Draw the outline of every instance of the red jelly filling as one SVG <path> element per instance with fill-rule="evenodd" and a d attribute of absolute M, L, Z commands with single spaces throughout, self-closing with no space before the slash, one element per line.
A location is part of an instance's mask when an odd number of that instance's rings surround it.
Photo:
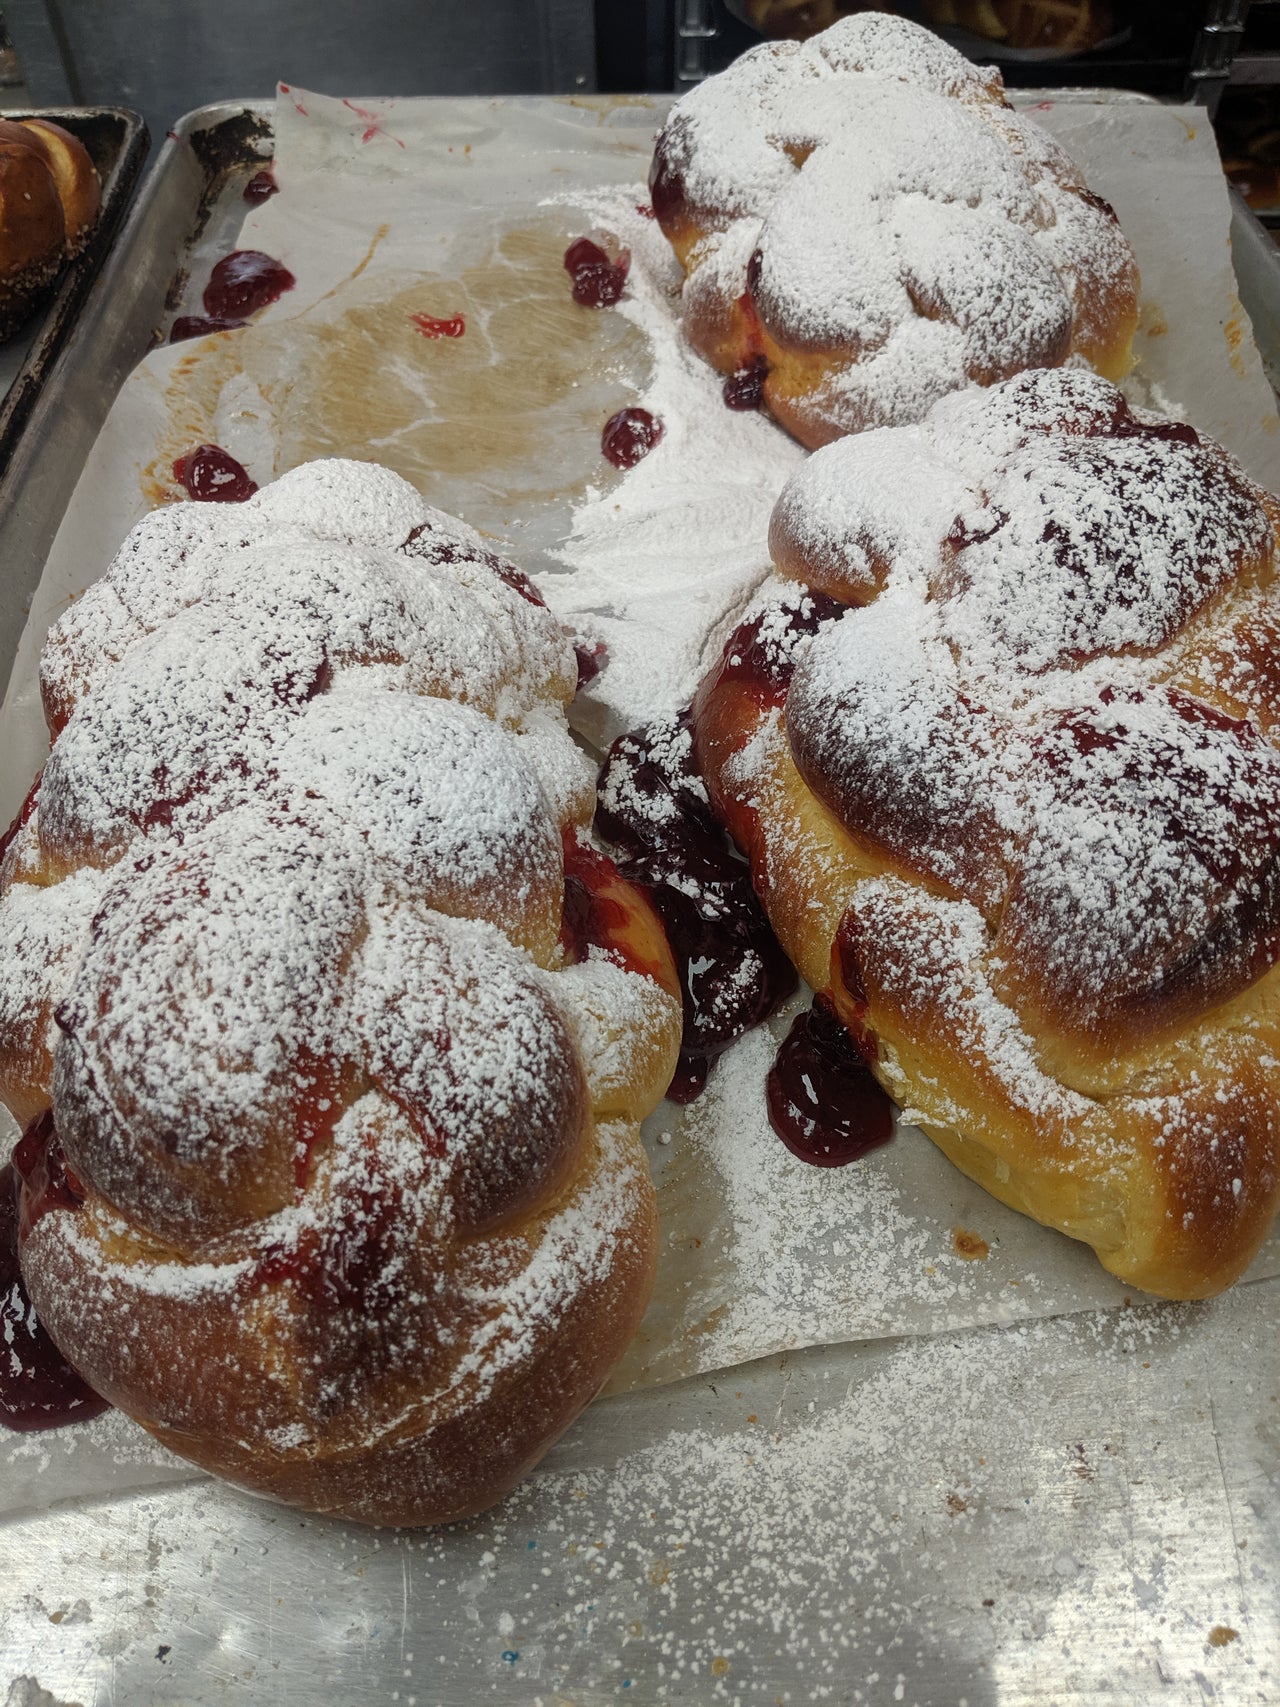
<path fill-rule="evenodd" d="M 826 995 L 818 994 L 811 1009 L 796 1018 L 766 1079 L 766 1098 L 771 1126 L 791 1152 L 806 1162 L 823 1167 L 845 1166 L 887 1142 L 893 1133 L 893 1104 L 872 1073 L 850 1034 L 833 1011 Z"/>
<path fill-rule="evenodd" d="M 36 808 L 43 772 L 42 770 L 34 780 L 15 818 L 0 838 L 0 859 L 2 859 L 21 830 L 30 819 Z"/>
<path fill-rule="evenodd" d="M 211 334 L 241 328 L 248 323 L 245 319 L 204 316 L 179 316 L 172 324 L 169 340 L 170 345 Z"/>
<path fill-rule="evenodd" d="M 173 462 L 173 474 L 193 500 L 204 502 L 243 502 L 253 496 L 258 487 L 241 464 L 219 445 L 204 444 Z"/>
<path fill-rule="evenodd" d="M 267 167 L 252 176 L 246 185 L 243 194 L 243 199 L 250 204 L 259 205 L 278 193 L 279 186 L 271 169 Z"/>
<path fill-rule="evenodd" d="M 630 265 L 630 252 L 622 249 L 612 261 L 605 250 L 588 238 L 580 238 L 568 247 L 564 256 L 564 266 L 570 275 L 573 299 L 580 305 L 595 308 L 610 306 L 622 297 Z"/>
<path fill-rule="evenodd" d="M 607 658 L 607 645 L 602 641 L 593 644 L 583 641 L 575 641 L 574 646 L 578 669 L 577 687 L 579 692 L 598 676 Z"/>
<path fill-rule="evenodd" d="M 725 405 L 732 410 L 742 412 L 758 409 L 762 404 L 764 396 L 764 384 L 768 370 L 764 357 L 756 357 L 747 366 L 726 377 L 722 387 L 722 395 Z"/>
<path fill-rule="evenodd" d="M 245 250 L 231 253 L 216 264 L 203 294 L 203 304 L 207 315 L 222 320 L 241 320 L 276 301 L 296 284 L 295 276 L 277 260 L 259 251 Z"/>
<path fill-rule="evenodd" d="M 602 451 L 607 460 L 618 468 L 626 469 L 636 465 L 655 447 L 664 435 L 664 424 L 649 411 L 640 407 L 632 406 L 620 410 L 608 420 L 602 434 Z"/>
<path fill-rule="evenodd" d="M 689 755 L 690 743 L 677 737 L 690 728 L 687 715 L 678 721 L 646 726 L 614 741 L 601 774 L 596 826 L 601 836 L 621 853 L 621 874 L 645 890 L 662 920 L 677 966 L 683 999 L 684 1021 L 680 1059 L 668 1096 L 678 1102 L 690 1102 L 702 1091 L 714 1060 L 744 1032 L 766 1019 L 796 988 L 796 976 L 758 903 L 745 862 L 733 851 L 711 811 Z"/>
<path fill-rule="evenodd" d="M 741 680 L 749 687 L 761 705 L 781 704 L 785 700 L 794 670 L 798 641 L 815 635 L 824 624 L 842 615 L 846 607 L 833 597 L 807 589 L 790 605 L 772 606 L 738 626 L 725 644 L 715 681 Z"/>
<path fill-rule="evenodd" d="M 49 1208 L 77 1206 L 82 1200 L 62 1158 L 51 1115 L 47 1115 L 26 1131 L 14 1154 L 14 1161 L 0 1170 L 0 1424 L 19 1432 L 40 1430 L 89 1419 L 108 1408 L 107 1402 L 93 1392 L 62 1356 L 37 1321 L 22 1275 L 19 1260 L 19 1240 Z"/>

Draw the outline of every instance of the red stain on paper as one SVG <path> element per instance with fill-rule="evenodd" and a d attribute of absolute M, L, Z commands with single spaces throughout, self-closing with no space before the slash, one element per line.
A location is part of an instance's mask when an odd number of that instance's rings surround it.
<path fill-rule="evenodd" d="M 465 318 L 461 313 L 448 318 L 434 317 L 423 313 L 415 313 L 410 316 L 413 323 L 423 336 L 431 339 L 444 338 L 461 338 L 465 333 Z"/>

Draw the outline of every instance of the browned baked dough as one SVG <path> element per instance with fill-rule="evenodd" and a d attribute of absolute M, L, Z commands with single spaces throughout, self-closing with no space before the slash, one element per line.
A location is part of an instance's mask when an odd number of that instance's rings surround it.
<path fill-rule="evenodd" d="M 1008 107 L 998 71 L 975 66 L 921 27 L 885 14 L 863 12 L 806 41 L 761 44 L 678 101 L 658 139 L 650 179 L 656 215 L 684 270 L 684 324 L 693 347 L 719 371 L 762 374 L 764 403 L 784 426 L 811 449 L 850 431 L 919 420 L 940 397 L 972 383 L 991 385 L 1025 369 L 1081 360 L 1112 379 L 1129 371 L 1138 300 L 1137 265 L 1109 204 L 1089 189 L 1075 164 L 1040 129 Z"/>
<path fill-rule="evenodd" d="M 873 432 L 818 451 L 784 488 L 771 525 L 773 554 L 784 581 L 703 684 L 696 705 L 697 749 L 715 800 L 745 850 L 773 925 L 805 977 L 832 999 L 887 1089 L 957 1165 L 1008 1204 L 1091 1244 L 1115 1274 L 1154 1293 L 1187 1299 L 1217 1292 L 1246 1268 L 1276 1213 L 1280 1039 L 1280 658 L 1275 594 L 1277 505 L 1224 452 L 1183 426 L 1134 415 L 1114 387 L 1087 373 L 1056 371 L 945 400 L 921 426 Z"/>
<path fill-rule="evenodd" d="M 573 644 L 520 573 L 385 469 L 326 461 L 295 470 L 243 505 L 173 505 L 138 524 L 105 576 L 68 610 L 46 641 L 41 680 L 57 740 L 0 868 L 0 1094 L 24 1126 L 21 1264 L 41 1322 L 93 1387 L 182 1454 L 247 1486 L 306 1507 L 382 1524 L 440 1523 L 478 1511 L 510 1489 L 592 1397 L 638 1325 L 652 1284 L 657 1224 L 638 1125 L 670 1081 L 681 1031 L 678 985 L 663 933 L 646 900 L 583 840 L 594 803 L 594 770 L 569 737 L 562 710 L 577 684 Z"/>
<path fill-rule="evenodd" d="M 99 213 L 100 187 L 97 171 L 83 144 L 63 128 L 45 119 L 0 122 L 0 340 L 10 337 L 67 260 L 80 252 Z"/>

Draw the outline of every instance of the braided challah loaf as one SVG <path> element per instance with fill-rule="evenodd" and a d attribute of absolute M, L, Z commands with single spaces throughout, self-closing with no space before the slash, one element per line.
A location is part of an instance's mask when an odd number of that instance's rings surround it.
<path fill-rule="evenodd" d="M 922 28 L 886 14 L 849 16 L 810 41 L 762 44 L 679 100 L 658 140 L 650 179 L 655 212 L 685 271 L 684 321 L 692 345 L 714 368 L 762 378 L 764 402 L 779 421 L 810 448 L 849 432 L 919 420 L 940 397 L 974 382 L 985 385 L 1074 358 L 1115 379 L 1129 369 L 1139 286 L 1134 258 L 1109 205 L 1088 189 L 1075 165 L 1043 132 L 1008 108 L 998 72 L 976 67 Z"/>
<path fill-rule="evenodd" d="M 138 524 L 104 578 L 66 612 L 45 643 L 41 682 L 55 743 L 0 870 L 0 1093 L 22 1124 L 22 1269 L 41 1322 L 87 1381 L 176 1450 L 235 1481 L 309 1508 L 390 1524 L 437 1522 L 473 1513 L 507 1492 L 594 1394 L 640 1321 L 653 1275 L 656 1219 L 638 1128 L 672 1074 L 680 1029 L 679 990 L 663 935 L 646 903 L 585 840 L 594 776 L 562 719 L 577 682 L 574 648 L 526 579 L 387 470 L 342 461 L 298 468 L 244 504 L 175 504 Z"/>
<path fill-rule="evenodd" d="M 785 487 L 772 521 L 772 554 L 787 581 L 731 639 L 696 700 L 697 751 L 715 800 L 745 850 L 772 923 L 806 978 L 829 998 L 888 1090 L 958 1166 L 1007 1203 L 1094 1246 L 1106 1266 L 1131 1283 L 1174 1298 L 1210 1295 L 1242 1273 L 1276 1212 L 1280 1022 L 1280 621 L 1275 598 L 1277 506 L 1220 450 L 1183 425 L 1135 416 L 1115 388 L 1093 375 L 1057 370 L 943 400 L 920 426 L 876 431 L 820 450 Z"/>

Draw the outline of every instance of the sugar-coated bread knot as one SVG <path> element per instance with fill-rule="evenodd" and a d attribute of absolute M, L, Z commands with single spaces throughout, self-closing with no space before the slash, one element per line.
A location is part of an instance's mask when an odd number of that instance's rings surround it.
<path fill-rule="evenodd" d="M 684 324 L 693 346 L 720 371 L 757 374 L 768 409 L 811 448 L 846 433 L 918 420 L 942 397 L 969 384 L 995 384 L 1025 370 L 1077 360 L 1114 379 L 1128 371 L 1137 316 L 1138 274 L 1111 206 L 1088 188 L 1075 164 L 1042 131 L 1008 107 L 998 71 L 977 67 L 927 31 L 898 17 L 863 11 L 806 40 L 761 44 L 678 101 L 658 139 L 650 178 L 655 212 L 685 271 Z"/>
<path fill-rule="evenodd" d="M 1094 1245 L 1105 1264 L 1129 1282 L 1178 1298 L 1215 1292 L 1246 1268 L 1277 1207 L 1280 1067 L 1280 674 L 1274 650 L 1277 507 L 1224 452 L 1186 426 L 1133 411 L 1110 383 L 1082 371 L 1056 369 L 942 400 L 920 424 L 847 438 L 818 451 L 784 488 L 771 524 L 778 578 L 698 693 L 697 747 L 717 804 L 746 848 L 773 924 L 799 967 L 873 1050 L 882 1083 L 955 1161 L 1005 1201 Z M 741 669 L 747 628 L 762 656 L 752 672 Z"/>
<path fill-rule="evenodd" d="M 598 1389 L 640 1320 L 652 1281 L 657 1226 L 638 1125 L 670 1081 L 680 1037 L 679 987 L 661 928 L 645 900 L 585 838 L 594 802 L 594 774 L 562 714 L 577 682 L 573 644 L 520 571 L 384 468 L 326 461 L 295 470 L 242 505 L 175 505 L 140 522 L 100 581 L 54 625 L 40 677 L 55 744 L 0 861 L 0 1093 L 26 1130 L 20 1154 L 23 1274 L 40 1318 L 65 1356 L 96 1389 L 194 1461 L 280 1499 L 377 1523 L 443 1522 L 479 1510 L 510 1489 Z"/>

